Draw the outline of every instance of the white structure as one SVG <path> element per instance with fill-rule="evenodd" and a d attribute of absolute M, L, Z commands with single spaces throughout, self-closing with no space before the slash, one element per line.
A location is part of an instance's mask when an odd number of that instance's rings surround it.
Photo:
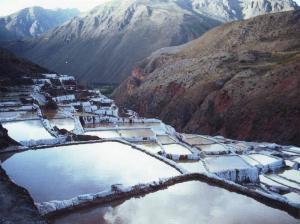
<path fill-rule="evenodd" d="M 60 103 L 68 101 L 73 101 L 77 98 L 74 97 L 76 96 L 72 94 L 73 95 L 66 95 L 54 97 L 52 98 L 55 102 Z"/>

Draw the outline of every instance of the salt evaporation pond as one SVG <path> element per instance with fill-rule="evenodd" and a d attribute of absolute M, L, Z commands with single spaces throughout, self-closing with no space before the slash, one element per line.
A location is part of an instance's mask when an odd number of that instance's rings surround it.
<path fill-rule="evenodd" d="M 136 145 L 144 149 L 153 153 L 157 153 L 161 151 L 161 147 L 156 143 L 150 142 L 140 142 L 142 143 L 137 143 Z"/>
<path fill-rule="evenodd" d="M 73 119 L 69 118 L 65 118 L 61 119 L 51 119 L 49 120 L 51 124 L 51 125 L 56 126 L 60 129 L 65 129 L 69 131 L 71 131 L 75 128 L 75 124 Z"/>
<path fill-rule="evenodd" d="M 150 129 L 129 129 L 127 130 L 119 130 L 118 133 L 119 133 L 121 137 L 128 138 L 134 138 L 139 137 L 146 138 L 150 138 L 155 136 L 152 130 Z"/>
<path fill-rule="evenodd" d="M 85 132 L 85 135 L 96 136 L 100 138 L 120 138 L 120 136 L 117 131 L 88 131 L 90 132 Z"/>
<path fill-rule="evenodd" d="M 212 144 L 210 145 L 203 145 L 199 146 L 201 150 L 207 153 L 214 153 L 218 154 L 218 153 L 222 154 L 220 153 L 225 153 L 229 151 L 222 145 L 220 144 Z"/>
<path fill-rule="evenodd" d="M 205 145 L 214 144 L 215 142 L 209 139 L 198 136 L 194 137 L 188 137 L 184 140 L 189 144 L 194 145 Z"/>
<path fill-rule="evenodd" d="M 193 181 L 178 184 L 158 192 L 149 194 L 142 198 L 137 199 L 135 198 L 128 200 L 120 204 L 108 205 L 101 207 L 100 206 L 79 211 L 59 217 L 52 221 L 53 224 L 110 224 L 114 223 L 121 224 L 134 224 L 138 223 L 147 224 L 159 223 L 176 224 L 188 224 L 195 223 L 200 224 L 204 223 L 223 224 L 243 223 L 244 224 L 282 224 L 286 223 L 293 224 L 300 222 L 285 212 L 269 207 L 245 196 L 230 192 L 221 188 L 210 186 L 205 183 Z"/>
<path fill-rule="evenodd" d="M 33 140 L 46 139 L 50 139 L 54 138 L 43 126 L 41 121 L 39 120 L 28 120 L 24 121 L 20 121 L 3 123 L 2 125 L 8 130 L 8 135 L 12 138 L 17 141 L 26 141 Z"/>
<path fill-rule="evenodd" d="M 175 143 L 175 140 L 170 137 L 171 136 L 165 135 L 157 135 L 157 139 L 159 143 L 160 142 L 162 144 L 170 144 Z"/>
<path fill-rule="evenodd" d="M 189 172 L 196 173 L 207 173 L 207 171 L 202 161 L 196 161 L 194 162 L 190 161 L 188 162 L 179 162 L 177 163 Z"/>
<path fill-rule="evenodd" d="M 165 152 L 168 154 L 184 155 L 188 155 L 191 154 L 191 151 L 187 148 L 179 144 L 167 144 L 169 145 L 164 145 L 163 147 Z"/>
<path fill-rule="evenodd" d="M 69 199 L 81 194 L 100 192 L 104 190 L 109 190 L 112 184 L 124 184 L 125 186 L 134 185 L 140 183 L 153 181 L 163 177 L 167 177 L 179 175 L 179 172 L 170 166 L 146 154 L 121 143 L 113 142 L 103 142 L 105 143 L 86 144 L 67 146 L 63 146 L 33 151 L 28 151 L 13 155 L 2 164 L 10 177 L 18 184 L 28 189 L 35 201 L 40 202 L 55 200 Z"/>

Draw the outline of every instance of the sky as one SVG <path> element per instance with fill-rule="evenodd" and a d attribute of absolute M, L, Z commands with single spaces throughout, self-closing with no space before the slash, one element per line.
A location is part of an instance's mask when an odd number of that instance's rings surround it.
<path fill-rule="evenodd" d="M 3 16 L 8 15 L 27 7 L 35 6 L 39 6 L 50 9 L 61 8 L 78 8 L 81 12 L 85 12 L 102 3 L 110 0 L 0 0 L 0 16 Z"/>
<path fill-rule="evenodd" d="M 52 9 L 59 8 L 78 8 L 81 12 L 85 12 L 102 3 L 110 0 L 0 0 L 0 16 L 3 16 L 8 15 L 27 7 L 36 6 L 40 6 L 46 8 Z M 300 0 L 293 0 L 299 4 L 300 6 Z"/>

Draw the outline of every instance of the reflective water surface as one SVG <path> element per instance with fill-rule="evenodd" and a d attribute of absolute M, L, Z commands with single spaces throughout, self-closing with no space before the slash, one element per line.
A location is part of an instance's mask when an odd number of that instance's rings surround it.
<path fill-rule="evenodd" d="M 71 131 L 75 128 L 75 124 L 73 119 L 69 118 L 65 118 L 61 119 L 51 119 L 49 120 L 51 124 L 51 125 L 56 126 L 60 129 L 65 129 L 69 131 Z"/>
<path fill-rule="evenodd" d="M 18 184 L 28 189 L 34 200 L 40 202 L 44 201 L 68 199 L 81 194 L 94 193 L 109 189 L 112 184 L 134 185 L 143 182 L 149 182 L 164 177 L 179 175 L 178 171 L 164 163 L 135 149 L 123 144 L 114 142 L 106 142 L 102 143 L 64 146 L 33 151 L 28 151 L 14 155 L 5 161 L 2 165 L 10 177 Z"/>
<path fill-rule="evenodd" d="M 62 216 L 53 221 L 54 224 L 146 224 L 204 224 L 208 223 L 219 224 L 295 224 L 300 222 L 284 212 L 264 205 L 252 199 L 217 187 L 213 187 L 201 182 L 197 182 L 193 181 L 179 184 L 158 192 L 149 194 L 142 198 L 137 199 L 135 198 L 128 200 L 121 204 L 117 205 L 109 205 L 78 211 L 72 214 Z"/>
<path fill-rule="evenodd" d="M 191 151 L 187 148 L 179 144 L 167 144 L 169 145 L 164 145 L 163 147 L 166 153 L 170 154 L 185 155 L 191 154 Z"/>
<path fill-rule="evenodd" d="M 40 140 L 38 139 L 49 139 L 54 138 L 43 126 L 40 120 L 27 120 L 25 121 L 20 121 L 3 123 L 4 128 L 6 128 L 10 137 L 17 141 Z"/>

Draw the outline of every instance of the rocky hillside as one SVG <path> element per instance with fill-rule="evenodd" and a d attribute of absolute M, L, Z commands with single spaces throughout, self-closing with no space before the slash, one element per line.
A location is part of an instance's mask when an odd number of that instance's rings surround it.
<path fill-rule="evenodd" d="M 142 60 L 154 51 L 163 47 L 173 46 L 183 44 L 200 36 L 208 30 L 225 21 L 238 20 L 243 18 L 271 12 L 290 10 L 296 8 L 295 3 L 291 0 L 257 0 L 253 1 L 245 0 L 220 0 L 214 1 L 200 0 L 113 0 L 97 7 L 82 17 L 78 17 L 34 40 L 15 44 L 10 47 L 14 52 L 44 66 L 62 73 L 74 74 L 82 82 L 118 83 L 126 78 L 136 63 Z"/>
<path fill-rule="evenodd" d="M 0 17 L 0 40 L 3 41 L 19 40 L 29 38 L 40 36 L 43 33 L 53 28 L 62 24 L 75 16 L 79 15 L 79 11 L 76 9 L 62 9 L 52 10 L 46 9 L 39 7 L 32 7 L 30 8 L 26 8 L 20 11 L 8 16 Z"/>
<path fill-rule="evenodd" d="M 134 109 L 142 115 L 159 117 L 164 121 L 174 126 L 180 131 L 216 135 L 223 135 L 230 138 L 260 141 L 270 141 L 286 144 L 293 144 L 300 145 L 300 14 L 300 10 L 282 13 L 270 14 L 239 22 L 233 22 L 218 27 L 208 32 L 200 38 L 180 47 L 164 49 L 154 53 L 140 64 L 115 92 L 114 97 L 119 104 Z"/>

